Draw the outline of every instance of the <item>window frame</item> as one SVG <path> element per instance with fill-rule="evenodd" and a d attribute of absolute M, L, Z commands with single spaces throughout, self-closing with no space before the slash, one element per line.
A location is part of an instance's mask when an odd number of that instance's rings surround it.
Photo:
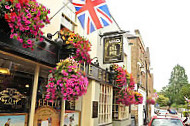
<path fill-rule="evenodd" d="M 112 123 L 112 101 L 113 97 L 112 99 L 113 90 L 112 86 L 104 84 L 100 84 L 99 100 L 98 117 L 98 125 L 103 125 L 107 124 Z"/>

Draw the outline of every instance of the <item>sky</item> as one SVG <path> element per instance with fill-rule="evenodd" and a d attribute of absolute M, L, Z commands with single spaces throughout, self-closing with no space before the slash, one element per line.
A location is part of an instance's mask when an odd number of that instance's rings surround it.
<path fill-rule="evenodd" d="M 150 48 L 150 55 L 151 67 L 153 68 L 152 72 L 154 73 L 154 88 L 158 91 L 168 84 L 172 69 L 178 64 L 184 67 L 186 71 L 188 77 L 190 82 L 190 55 L 189 57 L 190 51 L 190 0 L 106 0 L 107 4 L 111 14 L 123 31 L 124 30 L 133 32 L 135 29 L 139 29 L 145 46 Z"/>

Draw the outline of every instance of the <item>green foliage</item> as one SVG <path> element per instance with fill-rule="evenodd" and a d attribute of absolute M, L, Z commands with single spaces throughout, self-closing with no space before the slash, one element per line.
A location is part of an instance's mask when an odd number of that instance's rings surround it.
<path fill-rule="evenodd" d="M 177 108 L 178 106 L 177 107 L 176 103 L 174 103 L 170 106 L 173 108 Z"/>
<path fill-rule="evenodd" d="M 182 93 L 181 95 L 181 90 L 183 86 L 188 85 L 188 78 L 185 72 L 185 70 L 182 66 L 178 65 L 176 65 L 173 69 L 171 73 L 171 76 L 169 80 L 169 84 L 167 86 L 163 87 L 160 93 L 161 94 L 169 98 L 170 104 L 168 105 L 172 105 L 174 103 L 177 105 L 181 104 L 185 104 L 184 101 L 184 97 Z"/>
<path fill-rule="evenodd" d="M 157 92 L 155 88 L 153 91 L 155 94 Z"/>
<path fill-rule="evenodd" d="M 190 98 L 190 84 L 186 84 L 188 85 L 185 85 L 181 88 L 180 93 L 182 96 L 186 96 L 184 97 Z"/>
<path fill-rule="evenodd" d="M 183 111 L 183 115 L 184 117 L 188 117 L 190 115 L 190 111 Z"/>
<path fill-rule="evenodd" d="M 163 95 L 159 95 L 159 96 L 156 101 L 156 103 L 157 103 L 161 106 L 159 107 L 167 106 L 169 101 L 169 98 L 168 98 Z"/>

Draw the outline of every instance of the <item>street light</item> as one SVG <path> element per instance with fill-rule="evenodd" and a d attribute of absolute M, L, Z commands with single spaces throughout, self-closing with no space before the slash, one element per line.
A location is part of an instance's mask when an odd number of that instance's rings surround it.
<path fill-rule="evenodd" d="M 149 51 L 147 47 L 147 51 L 146 51 L 144 56 L 145 60 L 145 64 L 146 78 L 146 98 L 148 98 L 148 69 L 147 65 L 148 55 L 148 51 Z M 147 125 L 148 122 L 148 110 L 149 112 L 148 108 L 148 104 L 146 101 L 146 120 L 145 118 L 146 122 Z"/>

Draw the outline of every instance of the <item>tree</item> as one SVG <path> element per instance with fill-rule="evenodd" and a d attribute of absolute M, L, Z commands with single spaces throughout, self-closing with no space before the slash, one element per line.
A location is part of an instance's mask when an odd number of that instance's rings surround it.
<path fill-rule="evenodd" d="M 180 93 L 183 97 L 185 97 L 189 99 L 190 97 L 190 84 L 186 84 L 188 85 L 185 85 L 181 88 Z"/>
<path fill-rule="evenodd" d="M 168 98 L 163 95 L 159 95 L 159 96 L 156 101 L 156 103 L 157 103 L 162 107 L 163 106 L 167 106 L 169 102 L 169 98 Z"/>
<path fill-rule="evenodd" d="M 182 66 L 178 65 L 176 65 L 173 69 L 171 73 L 171 76 L 169 80 L 169 84 L 165 87 L 162 89 L 161 94 L 162 94 L 169 98 L 170 102 L 170 104 L 173 104 L 174 103 L 178 105 L 179 104 L 184 103 L 181 94 L 180 96 L 180 91 L 183 86 L 188 84 L 188 78 L 185 72 L 185 70 Z"/>

